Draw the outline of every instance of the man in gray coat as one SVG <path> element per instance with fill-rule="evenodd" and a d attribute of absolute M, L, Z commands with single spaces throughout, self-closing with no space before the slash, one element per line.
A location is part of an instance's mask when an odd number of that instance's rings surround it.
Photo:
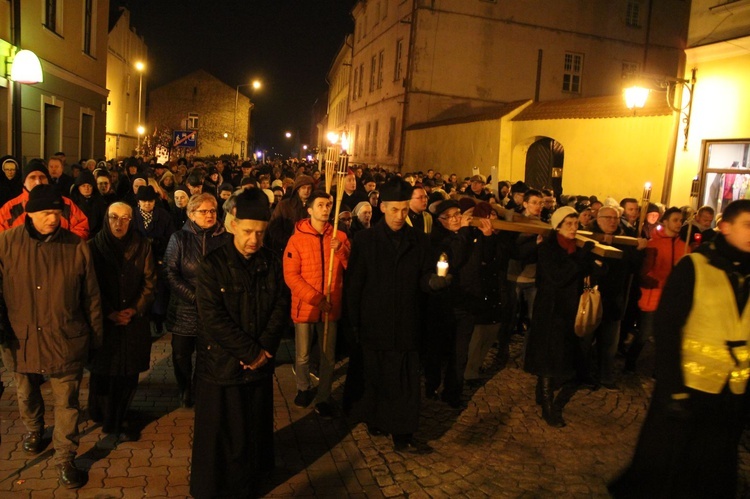
<path fill-rule="evenodd" d="M 73 464 L 79 441 L 78 423 L 79 409 L 79 391 L 84 364 L 91 350 L 101 345 L 103 332 L 99 290 L 90 251 L 85 241 L 59 225 L 64 205 L 62 197 L 52 185 L 39 185 L 31 191 L 26 208 L 27 217 L 24 224 L 0 233 L 0 340 L 4 365 L 14 372 L 20 416 L 28 432 L 24 437 L 23 450 L 35 455 L 44 449 L 44 402 L 39 388 L 48 376 L 54 400 L 55 425 L 52 439 L 55 452 L 54 458 L 61 484 L 68 488 L 77 488 L 83 485 L 86 477 Z"/>

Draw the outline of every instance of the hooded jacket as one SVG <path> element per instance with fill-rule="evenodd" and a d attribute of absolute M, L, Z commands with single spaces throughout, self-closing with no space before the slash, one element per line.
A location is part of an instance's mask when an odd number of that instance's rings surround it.
<path fill-rule="evenodd" d="M 644 312 L 653 312 L 657 309 L 663 288 L 673 268 L 685 254 L 685 243 L 678 236 L 670 237 L 665 234 L 663 227 L 659 226 L 651 232 L 652 236 L 645 251 L 645 258 L 641 270 L 640 280 L 641 288 L 641 297 L 638 303 L 640 309 Z"/>
<path fill-rule="evenodd" d="M 310 219 L 303 219 L 296 224 L 294 233 L 289 240 L 284 252 L 283 265 L 284 279 L 292 294 L 292 305 L 291 316 L 294 323 L 310 323 L 321 322 L 326 318 L 317 306 L 326 297 L 326 285 L 329 273 L 331 242 L 333 235 L 333 227 L 327 223 L 322 234 L 313 227 Z M 336 238 L 343 244 L 334 255 L 335 259 L 331 289 L 331 301 L 334 307 L 329 315 L 329 321 L 336 321 L 341 317 L 343 284 L 343 274 L 347 266 L 351 247 L 345 232 L 337 231 Z"/>
<path fill-rule="evenodd" d="M 83 211 L 68 197 L 63 196 L 63 200 L 65 205 L 62 212 L 61 227 L 68 230 L 79 237 L 85 240 L 89 238 L 89 226 L 87 218 Z M 0 208 L 0 231 L 23 225 L 26 216 L 25 207 L 29 197 L 29 192 L 24 188 L 22 193 L 8 202 Z"/>

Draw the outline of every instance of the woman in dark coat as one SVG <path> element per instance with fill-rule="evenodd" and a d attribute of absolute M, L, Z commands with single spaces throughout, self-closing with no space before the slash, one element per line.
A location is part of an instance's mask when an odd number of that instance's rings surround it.
<path fill-rule="evenodd" d="M 90 380 L 89 411 L 94 421 L 103 423 L 103 432 L 120 435 L 120 439 L 132 439 L 135 435 L 126 431 L 126 413 L 137 387 L 139 373 L 149 369 L 151 340 L 148 314 L 153 301 L 156 282 L 155 268 L 150 243 L 133 228 L 131 207 L 124 203 L 116 202 L 108 208 L 108 218 L 102 230 L 89 242 L 101 293 L 102 309 L 104 320 L 104 334 L 103 345 L 96 353 L 90 366 L 91 376 Z"/>
<path fill-rule="evenodd" d="M 8 201 L 20 195 L 23 190 L 23 182 L 21 168 L 13 156 L 4 156 L 0 158 L 0 166 L 2 170 L 0 173 L 0 207 Z"/>
<path fill-rule="evenodd" d="M 163 208 L 157 205 L 158 195 L 153 187 L 148 184 L 138 188 L 137 199 L 138 206 L 134 209 L 134 215 L 133 219 L 134 227 L 141 235 L 149 239 L 151 243 L 158 274 L 156 297 L 152 310 L 152 317 L 157 334 L 161 334 L 163 321 L 166 314 L 169 297 L 169 287 L 163 272 L 163 260 L 167 245 L 172 234 L 175 230 L 170 214 Z"/>
<path fill-rule="evenodd" d="M 83 170 L 76 178 L 70 194 L 71 199 L 84 213 L 88 220 L 90 237 L 95 236 L 102 229 L 107 209 L 107 204 L 101 196 L 98 189 L 93 173 L 88 170 Z"/>
<path fill-rule="evenodd" d="M 190 408 L 193 404 L 193 373 L 192 356 L 195 350 L 196 338 L 200 322 L 195 298 L 196 274 L 202 257 L 232 239 L 217 218 L 217 202 L 215 197 L 209 193 L 202 193 L 191 198 L 187 206 L 189 219 L 180 230 L 172 234 L 165 256 L 165 270 L 171 291 L 171 298 L 167 315 L 167 329 L 172 332 L 172 356 L 174 369 L 180 392 L 181 406 Z"/>
<path fill-rule="evenodd" d="M 575 238 L 578 225 L 578 215 L 572 207 L 562 207 L 554 213 L 551 222 L 555 230 L 539 245 L 536 282 L 537 292 L 525 356 L 524 369 L 538 377 L 537 390 L 537 403 L 542 404 L 542 416 L 551 427 L 564 427 L 561 401 L 554 398 L 554 381 L 572 377 L 581 358 L 580 342 L 574 331 L 576 315 L 585 277 L 593 266 L 588 256 L 595 243 L 588 243 L 581 249 L 577 249 Z"/>

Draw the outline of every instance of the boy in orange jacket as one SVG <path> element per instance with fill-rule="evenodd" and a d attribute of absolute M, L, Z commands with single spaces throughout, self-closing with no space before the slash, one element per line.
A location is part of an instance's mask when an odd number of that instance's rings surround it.
<path fill-rule="evenodd" d="M 345 233 L 339 230 L 333 238 L 333 226 L 328 222 L 332 207 L 331 197 L 326 192 L 316 191 L 309 196 L 307 210 L 310 217 L 299 221 L 284 251 L 283 266 L 285 281 L 292 293 L 292 317 L 295 327 L 296 358 L 295 362 L 297 393 L 293 403 L 300 407 L 307 407 L 314 400 L 316 412 L 323 417 L 331 417 L 333 413 L 330 397 L 335 360 L 336 324 L 341 314 L 343 275 L 348 263 L 350 244 Z M 309 356 L 313 335 L 316 331 L 321 354 L 320 377 L 317 394 L 314 398 L 309 373 Z M 332 248 L 334 260 L 330 300 L 326 298 Z M 328 332 L 324 335 L 326 313 L 328 320 Z"/>

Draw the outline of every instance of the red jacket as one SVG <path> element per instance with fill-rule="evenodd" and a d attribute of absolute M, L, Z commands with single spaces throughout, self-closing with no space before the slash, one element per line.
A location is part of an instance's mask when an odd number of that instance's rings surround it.
<path fill-rule="evenodd" d="M 298 221 L 284 251 L 283 264 L 284 279 L 291 291 L 292 299 L 292 320 L 296 323 L 312 323 L 324 321 L 325 317 L 317 306 L 325 297 L 326 290 L 324 285 L 328 277 L 333 227 L 327 223 L 323 234 L 318 233 L 309 218 Z M 343 274 L 348 262 L 351 246 L 345 233 L 339 230 L 335 236 L 342 244 L 334 256 L 334 267 L 331 291 L 331 300 L 333 307 L 328 319 L 334 321 L 339 319 L 341 315 L 343 280 Z"/>
<path fill-rule="evenodd" d="M 29 192 L 24 188 L 21 194 L 4 204 L 0 209 L 0 231 L 4 231 L 16 226 L 23 225 L 26 217 L 25 207 L 29 197 Z M 63 196 L 64 206 L 61 221 L 61 227 L 68 230 L 82 239 L 86 241 L 89 237 L 89 226 L 87 217 L 79 207 L 70 199 Z"/>
<path fill-rule="evenodd" d="M 673 268 L 685 254 L 685 242 L 681 240 L 679 236 L 669 237 L 664 233 L 664 228 L 660 225 L 651 232 L 652 236 L 645 251 L 645 258 L 641 270 L 640 280 L 641 284 L 641 297 L 638 303 L 640 309 L 645 312 L 653 312 L 657 308 L 664 285 Z"/>

